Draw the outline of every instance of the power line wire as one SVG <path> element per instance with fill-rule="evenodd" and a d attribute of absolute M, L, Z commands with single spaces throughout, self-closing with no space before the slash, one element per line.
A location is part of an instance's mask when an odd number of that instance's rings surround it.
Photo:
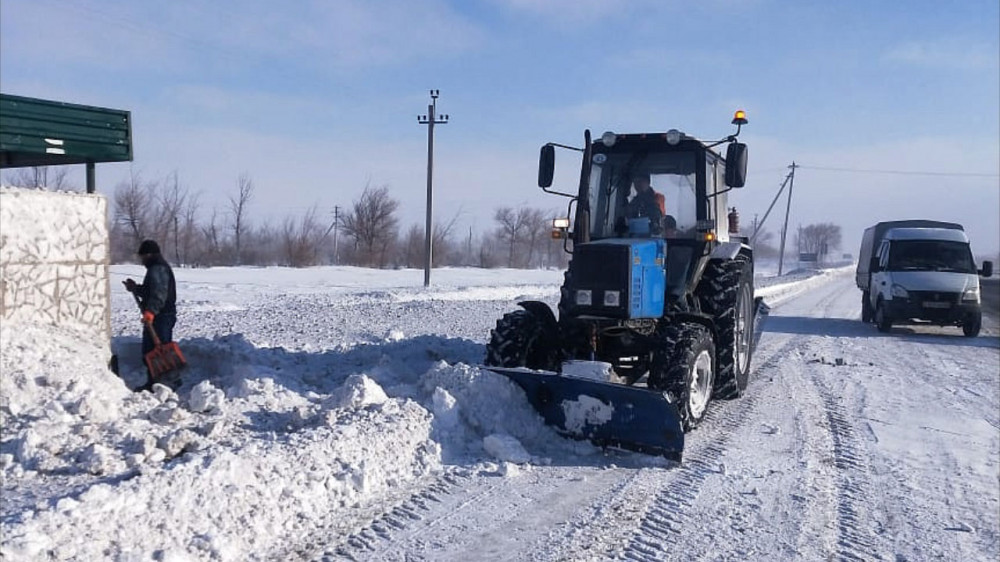
<path fill-rule="evenodd" d="M 799 168 L 813 170 L 843 172 L 858 173 L 869 173 L 901 175 L 940 176 L 948 176 L 952 177 L 956 176 L 967 177 L 1000 177 L 1000 174 L 957 172 L 929 171 L 914 171 L 892 170 L 866 169 L 815 166 L 807 165 L 798 165 Z"/>

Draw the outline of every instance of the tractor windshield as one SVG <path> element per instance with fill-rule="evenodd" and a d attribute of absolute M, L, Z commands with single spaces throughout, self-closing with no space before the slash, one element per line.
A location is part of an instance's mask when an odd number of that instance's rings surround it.
<path fill-rule="evenodd" d="M 696 196 L 695 155 L 690 152 L 614 152 L 593 154 L 589 194 L 591 213 L 591 238 L 596 239 L 614 237 L 686 237 L 695 235 L 696 217 Z"/>

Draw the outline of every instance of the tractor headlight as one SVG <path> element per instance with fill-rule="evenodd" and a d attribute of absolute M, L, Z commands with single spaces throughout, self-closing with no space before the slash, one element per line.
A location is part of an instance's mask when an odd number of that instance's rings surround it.
<path fill-rule="evenodd" d="M 592 305 L 592 290 L 578 290 L 576 293 L 576 304 L 582 306 L 588 306 Z"/>
<path fill-rule="evenodd" d="M 609 307 L 618 307 L 620 304 L 620 291 L 614 290 L 604 291 L 603 298 L 603 302 L 604 306 Z"/>
<path fill-rule="evenodd" d="M 905 299 L 909 297 L 908 291 L 903 287 L 897 284 L 893 284 L 891 288 L 891 294 L 893 298 L 901 298 Z"/>
<path fill-rule="evenodd" d="M 979 287 L 973 287 L 967 289 L 963 291 L 962 297 L 962 301 L 967 302 L 973 302 L 980 303 L 980 291 Z"/>

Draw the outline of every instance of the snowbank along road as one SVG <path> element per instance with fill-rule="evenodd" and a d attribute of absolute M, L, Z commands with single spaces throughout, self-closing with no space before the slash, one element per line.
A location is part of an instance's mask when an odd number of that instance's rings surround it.
<path fill-rule="evenodd" d="M 65 373 L 65 354 L 95 353 L 23 328 L 3 331 L 3 471 L 2 551 L 5 559 L 386 560 L 997 560 L 1000 556 L 1000 344 L 996 322 L 985 322 L 981 338 L 964 338 L 956 328 L 899 327 L 884 335 L 862 322 L 852 268 L 758 280 L 758 291 L 774 308 L 754 357 L 750 387 L 740 400 L 713 402 L 704 424 L 688 435 L 683 463 L 564 440 L 542 424 L 514 384 L 477 368 L 490 327 L 522 297 L 556 301 L 561 272 L 443 271 L 437 288 L 419 289 L 419 271 L 371 276 L 364 270 L 333 268 L 304 273 L 281 270 L 178 271 L 182 297 L 177 335 L 193 364 L 179 393 L 133 394 L 98 361 L 72 360 L 73 373 Z M 125 365 L 138 365 L 135 318 L 125 294 L 115 294 L 115 347 Z M 128 386 L 140 384 L 137 366 L 122 373 Z M 116 279 L 138 269 L 115 268 Z"/>

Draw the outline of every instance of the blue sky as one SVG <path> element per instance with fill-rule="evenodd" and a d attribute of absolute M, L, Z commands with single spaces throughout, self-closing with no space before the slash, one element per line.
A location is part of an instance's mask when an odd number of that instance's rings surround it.
<path fill-rule="evenodd" d="M 276 220 L 316 205 L 324 212 L 352 204 L 367 183 L 387 186 L 402 205 L 402 225 L 423 224 L 426 172 L 426 130 L 415 117 L 426 112 L 430 88 L 441 90 L 437 108 L 451 118 L 435 135 L 435 217 L 457 217 L 460 232 L 486 230 L 496 207 L 522 204 L 560 211 L 566 201 L 543 193 L 535 186 L 538 146 L 549 141 L 579 145 L 584 128 L 625 132 L 679 129 L 705 140 L 729 134 L 732 110 L 745 108 L 750 121 L 741 138 L 751 146 L 748 186 L 731 198 L 745 219 L 764 214 L 793 160 L 803 166 L 796 174 L 790 226 L 832 221 L 844 227 L 844 251 L 856 253 L 862 228 L 883 219 L 930 218 L 965 223 L 977 253 L 1000 253 L 1000 4 L 994 0 L 890 2 L 575 0 L 410 1 L 406 0 L 244 1 L 3 0 L 0 4 L 0 91 L 132 111 L 135 159 L 130 169 L 151 180 L 177 172 L 183 185 L 199 193 L 207 213 L 235 192 L 238 175 L 247 171 L 257 185 L 251 218 Z M 98 165 L 98 189 L 108 194 L 130 171 L 128 164 Z M 571 153 L 558 154 L 556 187 L 572 188 L 580 164 Z M 777 232 L 782 216 L 776 209 L 766 226 Z"/>

